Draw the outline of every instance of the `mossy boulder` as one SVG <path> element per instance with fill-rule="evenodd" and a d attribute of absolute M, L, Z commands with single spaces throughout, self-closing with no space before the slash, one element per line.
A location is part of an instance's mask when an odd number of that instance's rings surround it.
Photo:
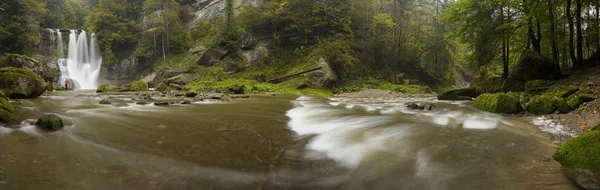
<path fill-rule="evenodd" d="M 578 92 L 579 91 L 579 87 L 570 85 L 572 86 L 561 86 L 559 89 L 548 92 L 546 94 L 556 97 L 562 98 L 566 98 Z"/>
<path fill-rule="evenodd" d="M 7 123 L 13 121 L 14 118 L 12 113 L 4 109 L 0 109 L 0 122 L 5 123 Z"/>
<path fill-rule="evenodd" d="M 9 112 L 13 112 L 15 109 L 13 105 L 5 98 L 0 98 L 0 108 L 5 110 Z"/>
<path fill-rule="evenodd" d="M 46 91 L 47 87 L 47 83 L 38 75 L 29 70 L 9 67 L 7 68 L 0 68 L 0 90 L 4 92 L 8 97 L 17 99 L 28 98 L 35 98 L 40 96 Z"/>
<path fill-rule="evenodd" d="M 505 92 L 521 92 L 525 91 L 525 87 L 526 83 L 517 79 L 513 77 L 508 77 L 504 82 L 502 86 L 502 91 Z"/>
<path fill-rule="evenodd" d="M 563 166 L 563 170 L 566 176 L 575 182 L 580 186 L 587 189 L 600 189 L 600 130 L 594 130 L 583 134 L 579 137 L 573 138 L 569 140 L 560 147 L 558 149 L 553 156 L 555 160 L 559 162 Z"/>
<path fill-rule="evenodd" d="M 519 101 L 519 98 L 515 96 L 509 95 L 502 93 L 497 93 L 495 94 L 483 94 L 476 98 L 473 105 L 478 109 L 484 111 L 496 113 L 508 113 L 506 114 L 514 113 L 518 113 L 523 110 Z"/>
<path fill-rule="evenodd" d="M 551 82 L 546 80 L 533 80 L 525 82 L 525 91 L 530 92 L 543 92 L 547 90 L 551 84 Z"/>
<path fill-rule="evenodd" d="M 594 95 L 590 94 L 579 94 L 579 99 L 583 102 L 587 102 L 594 101 L 596 98 L 595 99 Z"/>
<path fill-rule="evenodd" d="M 521 59 L 514 68 L 511 76 L 519 80 L 524 81 L 529 81 L 541 79 L 546 80 L 555 80 L 561 77 L 562 73 L 559 64 L 551 58 L 547 57 L 540 53 L 535 51 L 529 51 L 522 55 Z"/>
<path fill-rule="evenodd" d="M 115 86 L 113 86 L 109 84 L 100 84 L 97 88 L 96 92 L 99 93 L 117 92 L 119 91 L 119 88 Z"/>
<path fill-rule="evenodd" d="M 229 86 L 228 85 L 227 91 L 228 89 L 228 92 L 235 94 L 245 94 L 245 85 L 243 84 L 234 84 Z"/>
<path fill-rule="evenodd" d="M 163 83 L 159 83 L 156 88 L 156 91 L 163 92 L 161 93 L 166 93 L 172 90 L 171 87 Z"/>
<path fill-rule="evenodd" d="M 50 82 L 57 80 L 60 74 L 58 68 L 51 68 L 50 66 L 30 57 L 24 55 L 14 54 L 5 54 L 0 61 L 0 67 L 12 67 L 26 69 L 30 70 L 42 77 L 45 81 Z"/>
<path fill-rule="evenodd" d="M 129 89 L 131 90 L 129 91 L 148 91 L 148 84 L 146 82 L 140 81 L 135 81 L 133 82 L 132 82 Z"/>
<path fill-rule="evenodd" d="M 36 123 L 36 126 L 43 129 L 52 131 L 56 131 L 62 129 L 64 126 L 63 122 L 61 118 L 53 114 L 49 114 L 51 115 L 45 115 L 39 118 Z"/>
<path fill-rule="evenodd" d="M 578 95 L 577 95 L 574 94 L 570 96 L 566 99 L 567 103 L 572 110 L 574 110 L 578 109 L 582 102 L 580 101 L 582 100 L 580 100 Z"/>
<path fill-rule="evenodd" d="M 457 89 L 448 91 L 441 94 L 437 96 L 438 100 L 472 100 L 472 98 L 476 98 L 481 94 L 474 88 L 466 88 L 464 89 Z"/>
<path fill-rule="evenodd" d="M 553 103 L 556 107 L 556 109 L 562 113 L 567 113 L 572 111 L 572 109 L 567 103 L 567 102 L 564 98 L 560 98 L 556 97 L 553 99 Z"/>
<path fill-rule="evenodd" d="M 526 104 L 526 111 L 533 114 L 538 115 L 549 114 L 553 113 L 556 109 L 556 107 L 554 104 L 553 98 L 549 96 L 537 95 L 532 98 L 530 102 Z"/>

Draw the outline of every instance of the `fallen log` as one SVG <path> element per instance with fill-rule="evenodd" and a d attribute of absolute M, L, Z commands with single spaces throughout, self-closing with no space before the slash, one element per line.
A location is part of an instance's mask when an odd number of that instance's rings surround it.
<path fill-rule="evenodd" d="M 290 75 L 289 75 L 282 77 L 273 79 L 268 81 L 269 83 L 273 83 L 275 84 L 280 83 L 291 78 L 304 74 L 315 71 L 323 69 L 321 68 L 323 67 L 320 67 L 312 69 L 297 73 Z"/>

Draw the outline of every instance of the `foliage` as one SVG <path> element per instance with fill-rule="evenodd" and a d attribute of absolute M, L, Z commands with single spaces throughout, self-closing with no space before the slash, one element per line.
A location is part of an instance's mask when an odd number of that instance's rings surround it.
<path fill-rule="evenodd" d="M 131 83 L 130 87 L 130 91 L 148 91 L 148 83 L 147 83 L 143 81 L 135 81 Z"/>
<path fill-rule="evenodd" d="M 39 33 L 41 30 L 41 22 L 47 10 L 42 3 L 36 0 L 4 0 L 0 2 L 0 28 L 0 53 L 5 52 L 17 53 L 21 54 L 31 52 L 33 51 L 35 46 L 39 41 Z"/>

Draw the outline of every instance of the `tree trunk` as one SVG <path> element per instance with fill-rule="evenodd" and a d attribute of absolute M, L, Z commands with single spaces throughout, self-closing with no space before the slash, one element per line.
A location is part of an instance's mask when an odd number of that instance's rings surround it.
<path fill-rule="evenodd" d="M 600 13 L 600 0 L 595 0 L 595 16 L 596 34 L 596 50 L 597 52 L 600 48 Z"/>
<path fill-rule="evenodd" d="M 551 34 L 551 40 L 553 59 L 556 61 L 558 61 L 558 52 L 556 40 L 556 26 L 555 22 L 554 13 L 553 0 L 548 0 L 548 4 L 549 16 L 551 26 L 550 30 Z"/>
<path fill-rule="evenodd" d="M 504 79 L 508 78 L 508 66 L 507 49 L 506 30 L 504 29 L 503 28 L 501 32 L 503 37 L 502 44 L 502 51 L 503 69 L 502 78 Z M 505 20 L 504 19 L 504 10 L 503 6 L 505 5 L 501 5 L 500 10 L 500 16 L 501 24 L 504 24 Z"/>
<path fill-rule="evenodd" d="M 582 26 L 581 7 L 581 0 L 576 0 L 576 15 L 577 43 L 577 52 L 578 66 L 581 66 L 581 64 L 584 58 L 583 55 L 583 39 L 584 41 L 582 34 Z"/>
<path fill-rule="evenodd" d="M 575 33 L 573 17 L 571 11 L 571 0 L 566 0 L 566 12 L 569 28 L 569 52 L 573 67 L 577 68 L 579 66 L 577 58 L 575 54 L 574 41 L 574 33 Z"/>

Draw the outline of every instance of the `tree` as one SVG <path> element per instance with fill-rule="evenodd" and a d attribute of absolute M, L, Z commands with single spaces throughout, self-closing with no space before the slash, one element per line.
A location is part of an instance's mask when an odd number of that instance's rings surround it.
<path fill-rule="evenodd" d="M 6 52 L 9 53 L 26 53 L 34 51 L 35 45 L 39 43 L 39 33 L 41 30 L 41 21 L 47 10 L 44 5 L 36 0 L 4 0 L 0 2 L 0 9 L 4 10 L 0 12 L 0 53 Z"/>

